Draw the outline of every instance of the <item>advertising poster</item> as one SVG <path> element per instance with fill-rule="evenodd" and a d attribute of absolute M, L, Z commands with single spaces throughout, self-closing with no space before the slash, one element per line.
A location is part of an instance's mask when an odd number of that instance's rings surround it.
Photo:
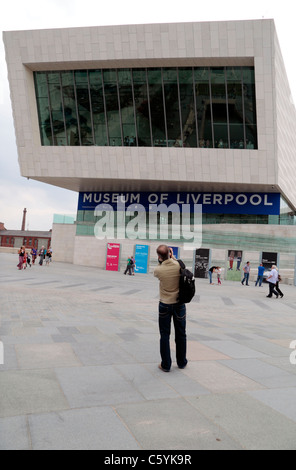
<path fill-rule="evenodd" d="M 259 260 L 267 270 L 271 270 L 272 265 L 276 265 L 278 268 L 278 253 L 266 252 L 262 252 L 261 259 Z"/>
<path fill-rule="evenodd" d="M 109 271 L 119 271 L 120 263 L 119 264 L 120 256 L 120 244 L 112 243 L 108 243 L 107 245 L 106 264 L 105 269 Z"/>
<path fill-rule="evenodd" d="M 195 251 L 194 268 L 194 274 L 195 278 L 201 278 L 205 279 L 208 278 L 208 271 L 210 267 L 210 250 L 205 248 L 200 248 Z"/>
<path fill-rule="evenodd" d="M 135 245 L 135 273 L 141 274 L 145 274 L 148 273 L 149 259 L 149 245 L 142 245 L 138 244 L 140 245 Z"/>
<path fill-rule="evenodd" d="M 242 277 L 242 266 L 243 252 L 238 250 L 228 250 L 227 254 L 227 258 L 226 269 L 225 278 L 226 280 L 241 281 Z"/>

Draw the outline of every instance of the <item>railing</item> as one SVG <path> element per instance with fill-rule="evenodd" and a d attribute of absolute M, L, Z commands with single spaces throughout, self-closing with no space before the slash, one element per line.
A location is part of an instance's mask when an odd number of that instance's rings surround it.
<path fill-rule="evenodd" d="M 54 214 L 53 219 L 53 224 L 66 224 L 70 225 L 75 224 L 76 220 L 76 215 Z"/>

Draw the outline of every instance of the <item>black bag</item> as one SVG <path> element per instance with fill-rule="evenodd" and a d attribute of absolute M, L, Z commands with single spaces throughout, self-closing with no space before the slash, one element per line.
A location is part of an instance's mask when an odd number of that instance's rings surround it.
<path fill-rule="evenodd" d="M 180 304 L 189 303 L 195 295 L 195 280 L 194 276 L 192 272 L 186 268 L 185 264 L 181 260 L 177 260 L 180 266 L 180 271 L 179 292 L 179 296 L 178 301 Z"/>

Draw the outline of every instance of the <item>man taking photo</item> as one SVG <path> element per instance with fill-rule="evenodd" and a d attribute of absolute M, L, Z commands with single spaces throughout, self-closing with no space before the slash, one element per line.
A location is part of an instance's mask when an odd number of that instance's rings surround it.
<path fill-rule="evenodd" d="M 154 276 L 158 278 L 160 282 L 159 289 L 160 293 L 159 310 L 160 351 L 161 359 L 160 369 L 165 372 L 169 372 L 172 364 L 170 348 L 171 319 L 173 318 L 175 331 L 176 357 L 177 364 L 180 369 L 185 368 L 187 364 L 186 353 L 186 305 L 178 303 L 179 292 L 180 270 L 180 265 L 173 255 L 172 249 L 165 245 L 160 245 L 157 250 L 159 264 L 154 271 Z"/>

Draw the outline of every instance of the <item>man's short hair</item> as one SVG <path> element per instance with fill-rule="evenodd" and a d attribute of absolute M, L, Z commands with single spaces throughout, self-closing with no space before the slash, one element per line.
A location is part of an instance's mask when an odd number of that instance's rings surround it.
<path fill-rule="evenodd" d="M 170 255 L 170 250 L 168 246 L 166 245 L 160 245 L 157 249 L 157 254 L 164 260 L 165 260 L 169 259 Z"/>

